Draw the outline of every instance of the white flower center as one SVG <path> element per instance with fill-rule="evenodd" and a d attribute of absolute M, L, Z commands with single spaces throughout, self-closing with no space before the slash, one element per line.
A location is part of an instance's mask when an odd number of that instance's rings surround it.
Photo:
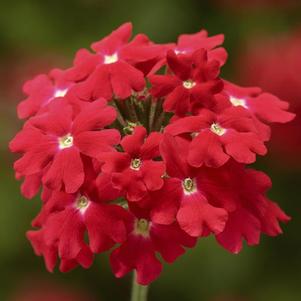
<path fill-rule="evenodd" d="M 247 105 L 245 99 L 238 98 L 231 96 L 230 95 L 229 99 L 233 106 L 238 107 L 236 106 L 241 106 L 245 108 L 247 108 Z"/>
<path fill-rule="evenodd" d="M 221 136 L 225 134 L 226 130 L 227 129 L 222 128 L 219 124 L 215 123 L 213 123 L 210 128 L 211 131 L 217 135 Z"/>
<path fill-rule="evenodd" d="M 184 54 L 188 52 L 184 50 L 175 49 L 174 51 L 176 55 L 180 54 Z"/>
<path fill-rule="evenodd" d="M 183 84 L 184 88 L 189 89 L 193 88 L 196 84 L 194 81 L 190 80 L 187 80 L 183 82 Z"/>
<path fill-rule="evenodd" d="M 67 88 L 65 89 L 57 89 L 54 94 L 54 98 L 60 97 L 64 97 L 66 94 L 68 90 Z"/>
<path fill-rule="evenodd" d="M 73 146 L 73 136 L 70 134 L 67 135 L 63 137 L 61 137 L 58 139 L 59 143 L 59 148 L 62 149 L 69 148 Z"/>
<path fill-rule="evenodd" d="M 104 58 L 104 64 L 110 64 L 114 63 L 118 61 L 118 55 L 119 54 L 115 53 L 111 55 L 105 55 Z"/>
<path fill-rule="evenodd" d="M 188 195 L 193 193 L 196 192 L 197 188 L 196 190 L 196 184 L 194 179 L 189 178 L 185 178 L 182 183 L 183 188 L 184 192 L 184 193 Z"/>

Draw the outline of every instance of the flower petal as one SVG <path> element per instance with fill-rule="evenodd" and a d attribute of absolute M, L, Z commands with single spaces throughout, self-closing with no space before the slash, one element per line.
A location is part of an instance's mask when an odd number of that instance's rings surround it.
<path fill-rule="evenodd" d="M 50 188 L 56 190 L 61 190 L 64 186 L 67 193 L 73 193 L 77 191 L 84 182 L 84 173 L 83 164 L 80 155 L 79 151 L 75 148 L 71 147 L 58 152 L 55 157 L 53 162 L 49 169 L 44 176 L 42 180 L 45 185 Z"/>
<path fill-rule="evenodd" d="M 217 234 L 223 231 L 225 227 L 228 216 L 227 211 L 221 208 L 215 207 L 209 204 L 205 198 L 199 193 L 195 193 L 184 197 L 180 208 L 177 215 L 177 219 L 181 228 L 192 237 L 199 237 L 203 235 L 205 229 L 207 228 L 213 233 Z"/>
<path fill-rule="evenodd" d="M 107 130 L 95 131 L 89 131 L 83 132 L 77 135 L 74 140 L 74 144 L 79 148 L 80 152 L 84 154 L 93 158 L 98 158 L 101 152 L 115 151 L 114 145 L 118 144 L 120 140 L 120 134 L 118 130 L 114 129 L 105 129 Z"/>
<path fill-rule="evenodd" d="M 218 136 L 212 132 L 208 129 L 209 130 L 203 130 L 198 136 L 194 138 L 190 145 L 189 150 L 188 161 L 191 165 L 195 167 L 199 167 L 204 164 L 209 167 L 217 167 L 221 166 L 226 163 L 229 159 L 229 155 L 224 152 L 222 145 Z"/>

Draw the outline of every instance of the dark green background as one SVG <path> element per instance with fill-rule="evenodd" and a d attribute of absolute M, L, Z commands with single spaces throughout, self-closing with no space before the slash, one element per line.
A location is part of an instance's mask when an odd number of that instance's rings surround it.
<path fill-rule="evenodd" d="M 301 22 L 301 8 L 283 9 L 268 7 L 251 8 L 238 10 L 229 6 L 223 7 L 214 5 L 214 1 L 188 0 L 117 1 L 85 0 L 63 1 L 6 0 L 0 2 L 0 187 L 1 195 L 0 220 L 0 300 L 8 300 L 26 285 L 37 289 L 41 282 L 65 287 L 69 290 L 84 292 L 98 300 L 128 300 L 130 281 L 130 277 L 120 280 L 115 280 L 109 269 L 107 254 L 98 256 L 91 270 L 77 269 L 69 274 L 62 274 L 57 271 L 53 274 L 47 274 L 42 259 L 35 256 L 24 235 L 40 206 L 38 198 L 31 201 L 23 200 L 19 192 L 19 183 L 14 180 L 12 168 L 13 156 L 8 153 L 7 143 L 20 127 L 21 123 L 17 121 L 15 106 L 22 97 L 21 90 L 22 81 L 29 78 L 37 72 L 45 72 L 52 67 L 68 67 L 75 52 L 79 47 L 88 47 L 91 42 L 99 39 L 125 21 L 133 21 L 135 33 L 144 32 L 155 42 L 166 42 L 175 41 L 178 34 L 195 32 L 204 27 L 212 34 L 225 33 L 226 37 L 225 46 L 229 52 L 229 61 L 223 72 L 228 79 L 235 80 L 235 75 L 233 71 L 237 56 L 244 50 L 244 45 L 250 37 L 265 34 L 272 36 L 292 30 Z M 161 277 L 151 287 L 149 300 L 214 301 L 220 300 L 239 301 L 300 301 L 301 295 L 300 180 L 300 169 L 284 169 L 276 163 L 262 158 L 257 166 L 272 176 L 274 185 L 270 195 L 272 199 L 276 200 L 293 219 L 289 224 L 284 226 L 284 235 L 276 238 L 263 237 L 259 246 L 250 248 L 246 247 L 240 255 L 232 255 L 217 245 L 213 239 L 203 239 L 195 249 L 189 251 L 173 265 L 166 265 Z"/>

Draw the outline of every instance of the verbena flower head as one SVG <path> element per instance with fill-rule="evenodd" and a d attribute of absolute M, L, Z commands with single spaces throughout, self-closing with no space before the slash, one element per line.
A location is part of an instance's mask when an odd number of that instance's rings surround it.
<path fill-rule="evenodd" d="M 88 269 L 98 253 L 111 250 L 110 262 L 115 276 L 120 278 L 132 270 L 137 270 L 137 281 L 145 286 L 157 278 L 162 270 L 162 260 L 171 263 L 203 237 L 213 235 L 219 244 L 231 252 L 239 253 L 244 239 L 250 245 L 258 244 L 261 232 L 274 237 L 282 232 L 279 223 L 291 219 L 265 195 L 272 184 L 268 176 L 247 166 L 256 161 L 256 157 L 268 153 L 265 144 L 270 138 L 271 123 L 286 123 L 295 117 L 288 110 L 288 104 L 273 95 L 263 92 L 258 88 L 243 88 L 220 78 L 220 69 L 228 56 L 221 46 L 223 35 L 209 37 L 206 31 L 179 37 L 177 44 L 157 45 L 140 33 L 131 40 L 132 24 L 126 23 L 98 42 L 92 44 L 93 52 L 83 49 L 77 53 L 73 66 L 66 70 L 56 70 L 25 83 L 24 90 L 28 97 L 18 106 L 19 117 L 26 120 L 22 129 L 10 143 L 10 150 L 21 155 L 14 165 L 17 179 L 23 179 L 22 194 L 30 199 L 41 190 L 42 209 L 32 223 L 35 229 L 27 233 L 36 254 L 44 257 L 47 269 L 52 271 L 59 260 L 61 272 L 68 271 L 79 265 Z"/>

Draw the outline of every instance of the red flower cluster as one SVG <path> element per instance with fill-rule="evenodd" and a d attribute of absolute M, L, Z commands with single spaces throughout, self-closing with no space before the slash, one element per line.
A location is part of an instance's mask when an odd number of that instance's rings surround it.
<path fill-rule="evenodd" d="M 206 31 L 179 37 L 177 44 L 156 45 L 141 33 L 129 41 L 133 27 L 127 22 L 101 41 L 92 44 L 93 54 L 87 50 L 79 50 L 70 69 L 39 76 L 24 85 L 24 91 L 28 96 L 19 106 L 19 117 L 27 119 L 22 129 L 10 143 L 10 149 L 22 155 L 15 163 L 16 178 L 23 179 L 22 194 L 30 199 L 42 188 L 42 210 L 32 223 L 37 229 L 27 234 L 37 255 L 42 255 L 49 270 L 53 270 L 59 258 L 61 271 L 68 271 L 78 265 L 88 268 L 92 263 L 95 254 L 112 249 L 110 260 L 114 274 L 120 278 L 135 268 L 138 284 L 148 284 L 159 276 L 162 266 L 158 254 L 168 263 L 172 263 L 189 248 L 194 247 L 198 239 L 213 234 L 220 245 L 234 253 L 241 251 L 243 238 L 250 245 L 258 244 L 261 232 L 274 237 L 281 232 L 279 221 L 285 222 L 290 219 L 278 206 L 267 198 L 266 193 L 272 182 L 264 173 L 245 167 L 256 160 L 256 155 L 266 155 L 265 143 L 270 137 L 270 123 L 286 123 L 295 117 L 289 112 L 287 103 L 256 88 L 241 88 L 219 78 L 220 69 L 227 57 L 226 52 L 220 45 L 223 41 L 223 35 L 208 37 Z"/>

